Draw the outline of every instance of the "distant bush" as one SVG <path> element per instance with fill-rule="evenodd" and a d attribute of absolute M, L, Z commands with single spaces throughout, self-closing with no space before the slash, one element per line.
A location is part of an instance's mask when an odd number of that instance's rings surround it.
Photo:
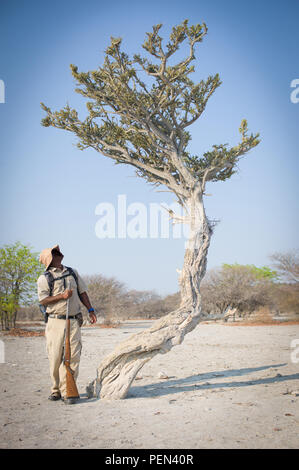
<path fill-rule="evenodd" d="M 259 269 L 252 265 L 241 265 L 237 264 L 231 265 L 225 264 L 221 267 L 208 271 L 201 284 L 202 306 L 202 310 L 208 314 L 223 314 L 230 309 L 236 309 L 237 315 L 241 317 L 247 316 L 263 306 L 269 306 L 274 309 L 274 303 L 272 298 L 273 280 L 275 277 L 275 273 L 265 267 Z"/>
<path fill-rule="evenodd" d="M 273 297 L 278 311 L 282 314 L 295 314 L 299 316 L 299 284 L 286 284 L 282 283 L 277 285 L 273 291 Z"/>

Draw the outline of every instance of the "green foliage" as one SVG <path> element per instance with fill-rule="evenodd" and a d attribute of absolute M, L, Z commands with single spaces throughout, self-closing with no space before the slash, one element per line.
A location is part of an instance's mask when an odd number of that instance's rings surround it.
<path fill-rule="evenodd" d="M 202 41 L 207 32 L 207 27 L 205 23 L 188 26 L 188 19 L 173 28 L 165 48 L 162 44 L 163 40 L 159 34 L 162 24 L 155 25 L 142 45 L 149 57 L 136 54 L 131 58 L 121 50 L 122 39 L 111 37 L 111 43 L 107 48 L 103 65 L 92 71 L 79 72 L 77 66 L 71 65 L 71 72 L 79 87 L 75 90 L 88 100 L 87 105 L 88 115 L 84 121 L 79 120 L 77 111 L 67 105 L 59 111 L 52 112 L 50 108 L 40 103 L 47 116 L 41 120 L 44 127 L 51 126 L 73 132 L 79 139 L 77 146 L 81 149 L 91 147 L 106 156 L 114 159 L 116 163 L 130 164 L 136 168 L 136 174 L 154 185 L 164 184 L 172 190 L 186 194 L 200 183 L 203 192 L 207 181 L 223 181 L 231 177 L 235 172 L 239 158 L 259 143 L 259 134 L 249 134 L 246 119 L 242 120 L 240 128 L 242 139 L 238 145 L 229 148 L 228 144 L 216 145 L 201 156 L 191 155 L 187 148 L 192 136 L 186 129 L 202 115 L 209 99 L 221 83 L 218 73 L 194 84 L 189 75 L 194 72 L 195 46 Z M 184 59 L 173 65 L 169 65 L 169 60 L 186 41 L 189 52 Z"/>
<path fill-rule="evenodd" d="M 0 249 L 0 311 L 2 327 L 11 325 L 12 321 L 15 322 L 17 311 L 21 304 L 25 305 L 32 301 L 35 293 L 37 277 L 41 274 L 43 270 L 37 258 L 37 255 L 31 251 L 30 247 L 22 244 L 19 241 L 11 245 L 6 245 Z"/>
<path fill-rule="evenodd" d="M 222 268 L 225 270 L 240 270 L 246 270 L 250 272 L 254 277 L 257 280 L 263 280 L 261 279 L 273 281 L 278 279 L 278 275 L 276 271 L 275 270 L 271 270 L 269 267 L 265 266 L 259 268 L 252 264 L 250 266 L 249 264 L 245 265 L 241 265 L 237 263 L 231 264 L 224 264 L 226 263 L 222 264 Z"/>

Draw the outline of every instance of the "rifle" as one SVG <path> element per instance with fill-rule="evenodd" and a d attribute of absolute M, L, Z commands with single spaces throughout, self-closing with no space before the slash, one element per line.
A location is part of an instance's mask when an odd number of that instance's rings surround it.
<path fill-rule="evenodd" d="M 66 400 L 72 399 L 76 399 L 80 398 L 74 377 L 73 372 L 70 366 L 71 357 L 70 334 L 70 328 L 69 309 L 69 297 L 67 300 L 66 327 L 65 328 L 64 360 L 64 364 L 66 369 Z"/>

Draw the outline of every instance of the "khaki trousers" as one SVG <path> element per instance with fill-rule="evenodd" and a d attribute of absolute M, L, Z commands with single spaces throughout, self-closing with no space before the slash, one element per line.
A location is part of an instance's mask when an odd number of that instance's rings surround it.
<path fill-rule="evenodd" d="M 46 327 L 45 332 L 50 369 L 50 373 L 52 385 L 52 393 L 56 393 L 60 391 L 62 397 L 66 397 L 66 370 L 63 361 L 64 337 L 66 322 L 64 319 L 49 318 Z M 82 347 L 81 338 L 81 331 L 77 319 L 70 319 L 70 334 L 71 356 L 70 366 L 74 374 L 75 382 L 79 372 L 79 365 Z"/>

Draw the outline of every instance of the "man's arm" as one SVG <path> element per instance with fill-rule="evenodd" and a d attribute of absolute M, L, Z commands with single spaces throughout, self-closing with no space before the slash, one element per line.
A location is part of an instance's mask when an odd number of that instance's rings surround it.
<path fill-rule="evenodd" d="M 93 309 L 88 296 L 87 291 L 87 286 L 85 282 L 79 274 L 75 269 L 76 275 L 77 273 L 78 292 L 80 299 L 83 304 L 87 309 L 89 313 L 89 317 L 92 324 L 96 323 L 97 319 L 96 315 Z"/>
<path fill-rule="evenodd" d="M 61 300 L 65 300 L 71 297 L 72 295 L 72 290 L 70 289 L 68 289 L 61 293 L 55 296 L 49 296 L 40 301 L 40 303 L 44 306 L 57 302 Z"/>
<path fill-rule="evenodd" d="M 92 308 L 87 292 L 82 292 L 84 293 L 80 293 L 80 299 L 83 304 L 87 309 L 88 311 L 92 309 Z M 94 312 L 95 311 L 91 311 L 90 313 L 89 311 L 89 315 L 91 323 L 95 323 L 97 320 L 97 318 Z"/>

